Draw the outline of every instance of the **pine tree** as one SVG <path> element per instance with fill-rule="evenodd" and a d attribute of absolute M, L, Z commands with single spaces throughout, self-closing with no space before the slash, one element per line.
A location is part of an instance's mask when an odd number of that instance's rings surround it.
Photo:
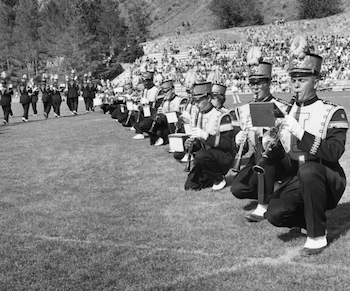
<path fill-rule="evenodd" d="M 15 7 L 18 1 L 13 0 L 11 1 L 1 1 L 0 4 L 0 62 L 1 70 L 6 70 L 10 76 L 13 69 L 14 61 L 13 53 L 12 52 L 12 48 L 14 44 L 13 37 L 13 31 L 15 24 Z"/>
<path fill-rule="evenodd" d="M 342 8 L 341 7 L 342 3 L 341 0 L 297 0 L 298 4 L 299 16 L 300 19 L 306 19 L 321 18 L 326 17 L 337 14 L 342 12 Z"/>
<path fill-rule="evenodd" d="M 21 0 L 15 7 L 16 18 L 15 19 L 15 24 L 13 32 L 13 52 L 17 65 L 15 69 L 17 71 L 17 75 L 24 73 L 34 76 L 38 74 L 38 70 L 41 63 L 39 58 L 40 50 L 40 40 L 38 30 L 40 26 L 39 13 L 39 4 L 38 0 Z"/>
<path fill-rule="evenodd" d="M 240 26 L 259 25 L 263 24 L 263 18 L 260 11 L 258 10 L 259 4 L 254 0 L 213 0 L 209 6 L 212 12 L 217 16 L 218 22 L 218 26 L 221 28 L 228 28 Z"/>

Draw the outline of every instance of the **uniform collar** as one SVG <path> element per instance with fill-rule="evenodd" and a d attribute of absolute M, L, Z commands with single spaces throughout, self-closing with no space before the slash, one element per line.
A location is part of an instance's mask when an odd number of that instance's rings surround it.
<path fill-rule="evenodd" d="M 265 97 L 266 98 L 261 101 L 263 102 L 269 102 L 273 99 L 275 98 L 270 94 L 269 96 Z"/>
<path fill-rule="evenodd" d="M 304 105 L 302 106 L 307 106 L 312 104 L 318 100 L 319 100 L 316 94 L 315 96 L 310 99 L 306 101 L 301 103 L 297 101 L 296 104 L 299 106 Z"/>
<path fill-rule="evenodd" d="M 208 109 L 204 111 L 200 112 L 203 114 L 205 114 L 211 111 L 214 107 L 212 104 L 209 108 L 208 106 Z"/>

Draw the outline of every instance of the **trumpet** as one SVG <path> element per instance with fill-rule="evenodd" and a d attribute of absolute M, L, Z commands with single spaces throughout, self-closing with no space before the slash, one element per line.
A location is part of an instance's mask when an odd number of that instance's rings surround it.
<path fill-rule="evenodd" d="M 241 171 L 240 170 L 242 159 L 244 147 L 248 138 L 249 129 L 250 128 L 246 127 L 243 132 L 242 142 L 240 144 L 239 149 L 235 157 L 233 166 L 232 167 L 232 171 L 237 172 L 237 173 Z M 252 102 L 256 102 L 258 97 L 257 94 L 254 94 L 254 96 Z"/>
<path fill-rule="evenodd" d="M 270 138 L 270 139 L 258 163 L 252 167 L 253 171 L 258 174 L 265 174 L 265 170 L 264 168 L 268 159 L 272 158 L 273 149 L 278 143 L 280 139 L 281 126 L 279 125 L 280 126 L 273 127 L 267 132 Z M 284 116 L 288 115 L 291 109 L 295 102 L 298 98 L 298 94 L 294 95 L 287 106 L 286 112 Z"/>

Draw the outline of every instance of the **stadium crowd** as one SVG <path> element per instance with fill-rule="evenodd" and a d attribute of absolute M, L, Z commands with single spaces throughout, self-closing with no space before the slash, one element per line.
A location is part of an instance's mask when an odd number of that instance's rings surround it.
<path fill-rule="evenodd" d="M 196 38 L 191 37 L 191 43 L 189 44 L 188 38 L 170 37 L 150 43 L 144 45 L 144 50 L 149 54 L 155 53 L 162 54 L 161 58 L 143 58 L 136 61 L 132 74 L 137 75 L 145 68 L 151 71 L 155 69 L 166 77 L 181 82 L 184 73 L 190 68 L 194 68 L 201 79 L 205 81 L 217 66 L 220 72 L 221 83 L 230 86 L 236 77 L 239 81 L 239 89 L 242 93 L 247 86 L 246 63 L 245 57 L 249 47 L 258 45 L 266 56 L 266 60 L 274 64 L 276 71 L 273 76 L 272 90 L 276 92 L 287 92 L 291 90 L 288 80 L 288 75 L 286 71 L 289 57 L 289 46 L 291 39 L 295 32 L 308 32 L 307 38 L 312 50 L 324 59 L 322 66 L 323 86 L 329 88 L 336 86 L 340 80 L 350 80 L 349 56 L 350 52 L 349 45 L 350 37 L 337 32 L 327 35 L 322 32 L 322 28 L 338 21 L 339 17 L 330 18 L 321 25 L 311 22 L 297 22 L 293 23 L 280 21 L 267 27 L 261 26 L 238 29 L 231 35 L 226 32 L 200 36 Z M 175 56 L 182 52 L 186 52 L 187 57 L 180 59 Z M 320 33 L 311 34 L 312 29 Z"/>

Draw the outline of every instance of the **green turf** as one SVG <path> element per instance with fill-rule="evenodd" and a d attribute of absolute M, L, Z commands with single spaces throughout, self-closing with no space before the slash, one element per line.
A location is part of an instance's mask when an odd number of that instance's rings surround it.
<path fill-rule="evenodd" d="M 94 113 L 71 116 L 62 103 L 62 118 L 56 120 L 52 115 L 46 121 L 42 116 L 30 117 L 28 123 L 21 123 L 21 106 L 13 102 L 15 116 L 7 126 L 0 126 L 1 156 L 0 177 L 0 255 L 0 290 L 350 290 L 349 274 L 350 249 L 348 230 L 350 226 L 350 192 L 347 188 L 338 208 L 328 213 L 328 230 L 331 243 L 323 253 L 313 258 L 301 258 L 298 253 L 305 240 L 302 236 L 289 233 L 287 228 L 275 228 L 266 221 L 259 224 L 249 224 L 243 216 L 256 205 L 254 201 L 239 201 L 232 196 L 228 187 L 219 192 L 206 189 L 199 192 L 184 191 L 185 173 L 183 164 L 177 163 L 168 152 L 168 146 L 151 147 L 148 140 L 132 140 L 134 133 L 126 129 L 99 110 Z M 350 113 L 350 101 L 347 93 L 329 93 L 329 100 L 343 104 Z M 350 167 L 348 151 L 341 159 L 348 176 Z M 249 95 L 241 97 L 245 103 L 250 99 Z M 232 181 L 232 171 L 227 180 Z M 228 97 L 228 104 L 233 101 Z"/>

